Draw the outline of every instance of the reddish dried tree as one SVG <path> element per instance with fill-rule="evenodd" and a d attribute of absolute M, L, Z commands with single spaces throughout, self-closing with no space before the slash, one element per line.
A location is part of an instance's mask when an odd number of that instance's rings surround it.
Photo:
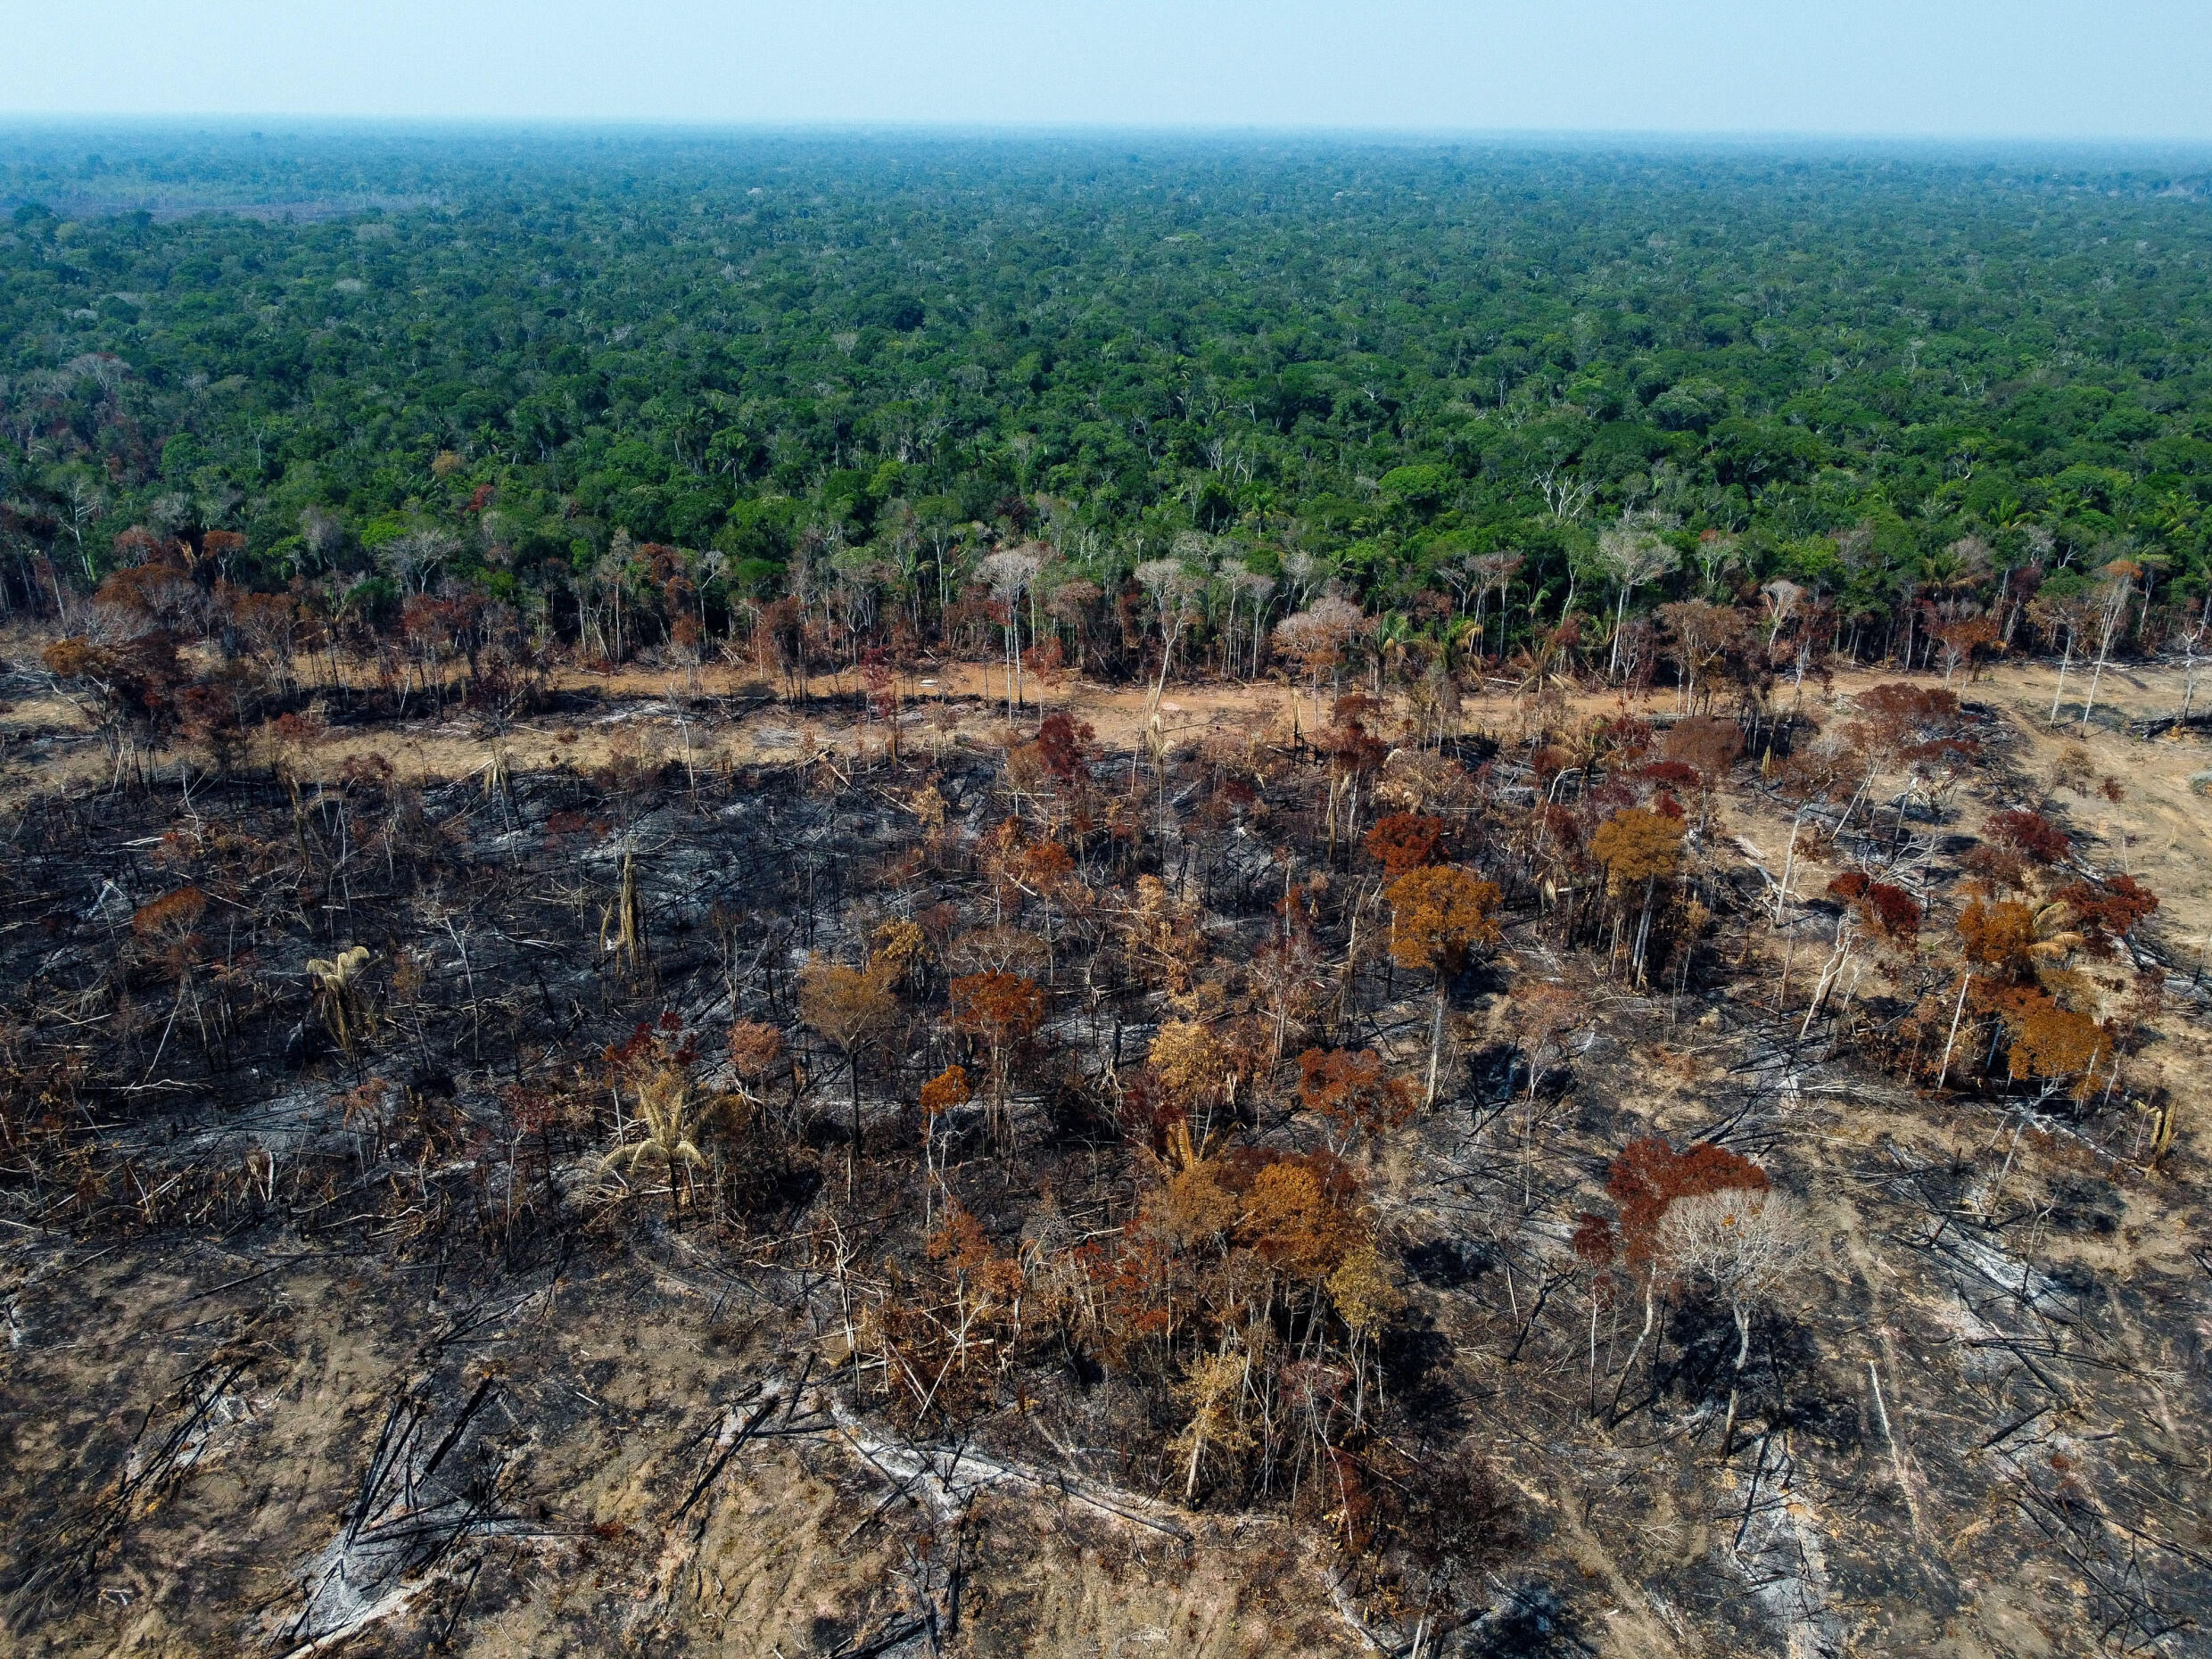
<path fill-rule="evenodd" d="M 1325 1050 L 1316 1048 L 1300 1054 L 1298 1090 L 1301 1104 L 1322 1116 L 1333 1127 L 1332 1143 L 1338 1151 L 1347 1147 L 1362 1133 L 1374 1135 L 1404 1122 L 1413 1110 L 1414 1102 L 1404 1082 L 1388 1073 L 1375 1051 Z"/>
<path fill-rule="evenodd" d="M 1440 819 L 1411 813 L 1391 813 L 1380 818 L 1363 838 L 1366 851 L 1393 879 L 1432 862 L 1442 839 L 1444 826 Z"/>
<path fill-rule="evenodd" d="M 1435 999 L 1424 1105 L 1434 1106 L 1449 986 L 1478 946 L 1496 942 L 1500 933 L 1494 913 L 1503 896 L 1496 885 L 1457 866 L 1434 866 L 1413 871 L 1397 879 L 1384 896 L 1393 910 L 1392 957 L 1401 967 L 1430 970 L 1434 978 Z"/>
<path fill-rule="evenodd" d="M 1007 1129 L 1006 1118 L 1008 1078 L 1011 1052 L 1042 1026 L 1048 1007 L 1043 988 L 1028 977 L 1002 971 L 986 971 L 953 978 L 949 987 L 952 1018 L 955 1029 L 984 1044 L 988 1053 L 992 1085 L 990 1108 L 993 1131 L 1003 1145 Z"/>

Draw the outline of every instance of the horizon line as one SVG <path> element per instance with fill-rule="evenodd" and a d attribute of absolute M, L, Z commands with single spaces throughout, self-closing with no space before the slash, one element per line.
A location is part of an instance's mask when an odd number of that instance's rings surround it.
<path fill-rule="evenodd" d="M 31 129 L 235 131 L 263 138 L 262 127 L 296 132 L 324 130 L 625 135 L 641 136 L 812 136 L 1027 139 L 1345 140 L 1389 144 L 1700 145 L 1736 148 L 1810 146 L 2035 149 L 2066 151 L 2201 151 L 2212 161 L 2212 135 L 2052 134 L 1737 128 L 1702 128 L 1401 126 L 1349 123 L 1315 124 L 1156 122 L 955 121 L 920 118 L 889 120 L 645 117 L 250 112 L 0 111 L 0 131 Z"/>

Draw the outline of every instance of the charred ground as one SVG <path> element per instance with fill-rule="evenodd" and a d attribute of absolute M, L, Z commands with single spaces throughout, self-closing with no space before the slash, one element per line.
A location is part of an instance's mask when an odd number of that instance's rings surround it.
<path fill-rule="evenodd" d="M 2191 929 L 2130 901 L 2127 755 L 2161 754 L 2117 719 L 2060 747 L 1991 681 L 1951 698 L 1924 676 L 1723 722 L 1539 689 L 1470 708 L 1449 736 L 1384 699 L 1238 693 L 1190 727 L 1086 731 L 1080 689 L 1054 722 L 947 697 L 901 723 L 696 695 L 588 697 L 444 733 L 474 771 L 394 764 L 422 730 L 366 694 L 235 749 L 20 792 L 0 874 L 6 1309 L 0 1553 L 20 1651 L 393 1651 L 1732 1653 L 2192 1651 L 2208 1612 L 2206 1242 L 2198 1129 L 2203 1003 Z M 1775 1225 L 1770 1263 L 1696 1231 Z"/>

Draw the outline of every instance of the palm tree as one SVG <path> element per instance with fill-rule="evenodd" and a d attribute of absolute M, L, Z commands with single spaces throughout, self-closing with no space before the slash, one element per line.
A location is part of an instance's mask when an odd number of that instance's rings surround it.
<path fill-rule="evenodd" d="M 1373 647 L 1375 656 L 1377 689 L 1382 690 L 1385 676 L 1395 676 L 1401 672 L 1407 656 L 1416 642 L 1416 631 L 1410 619 L 1403 612 L 1392 611 L 1377 619 L 1373 634 Z"/>
<path fill-rule="evenodd" d="M 1470 650 L 1478 661 L 1484 655 L 1485 630 L 1482 622 L 1472 618 L 1460 618 L 1449 623 L 1444 631 L 1443 639 L 1447 663 L 1463 664 Z"/>
<path fill-rule="evenodd" d="M 689 1083 L 679 1072 L 664 1068 L 639 1086 L 637 1122 L 644 1127 L 644 1139 L 619 1143 L 600 1160 L 601 1169 L 611 1169 L 626 1162 L 628 1173 L 633 1177 L 641 1163 L 656 1160 L 668 1170 L 673 1194 L 676 1192 L 674 1179 L 678 1164 L 703 1168 L 707 1161 L 694 1143 L 687 1118 Z"/>
<path fill-rule="evenodd" d="M 316 1008 L 341 1048 L 351 1059 L 367 1011 L 364 978 L 372 954 L 367 947 L 356 945 L 341 951 L 334 959 L 312 959 L 307 964 L 307 972 L 314 986 L 313 999 Z"/>

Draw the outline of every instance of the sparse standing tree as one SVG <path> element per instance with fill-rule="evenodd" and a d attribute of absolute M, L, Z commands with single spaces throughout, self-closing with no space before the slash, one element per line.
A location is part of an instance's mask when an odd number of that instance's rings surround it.
<path fill-rule="evenodd" d="M 1640 915 L 1630 954 L 1630 972 L 1640 985 L 1657 881 L 1673 875 L 1686 831 L 1682 820 L 1640 807 L 1623 808 L 1600 825 L 1590 839 L 1590 853 L 1607 871 L 1609 884 L 1617 900 L 1640 882 L 1643 890 Z"/>
<path fill-rule="evenodd" d="M 2212 588 L 2208 588 L 2202 606 L 2180 635 L 2184 652 L 2184 689 L 2177 721 L 2185 724 L 2191 718 L 2201 652 L 2208 631 L 2212 631 Z"/>
<path fill-rule="evenodd" d="M 2114 639 L 2125 617 L 2135 583 L 2144 571 L 2141 562 L 2124 557 L 2109 561 L 2100 572 L 2100 582 L 2093 591 L 2098 638 L 2098 654 L 2082 717 L 2082 728 L 2086 730 Z"/>
<path fill-rule="evenodd" d="M 1727 1300 L 1738 1333 L 1721 1451 L 1724 1461 L 1731 1451 L 1742 1374 L 1750 1357 L 1753 1314 L 1758 1302 L 1772 1292 L 1803 1249 L 1802 1232 L 1791 1201 L 1770 1188 L 1734 1187 L 1684 1197 L 1669 1205 L 1659 1226 L 1662 1256 L 1681 1275 L 1704 1280 Z"/>
<path fill-rule="evenodd" d="M 897 1013 L 896 999 L 890 987 L 891 972 L 875 962 L 861 970 L 817 960 L 811 960 L 802 971 L 799 990 L 801 1016 L 806 1024 L 838 1049 L 848 1065 L 850 1120 L 846 1190 L 848 1202 L 854 1191 L 862 1132 L 859 1055 L 868 1044 L 893 1024 Z"/>
<path fill-rule="evenodd" d="M 1434 1108 L 1449 986 L 1477 947 L 1496 942 L 1500 934 L 1494 912 L 1503 897 L 1498 886 L 1462 868 L 1446 865 L 1416 869 L 1399 878 L 1385 893 L 1393 912 L 1391 952 L 1397 963 L 1412 970 L 1427 969 L 1435 978 L 1432 1038 L 1424 1093 L 1424 1108 Z"/>
<path fill-rule="evenodd" d="M 1599 565 L 1614 582 L 1617 588 L 1616 615 L 1607 676 L 1617 677 L 1620 670 L 1620 641 L 1627 605 L 1635 590 L 1677 569 L 1680 554 L 1658 533 L 1658 525 L 1666 522 L 1641 515 L 1625 514 L 1620 523 L 1600 533 L 1597 557 Z"/>
<path fill-rule="evenodd" d="M 1005 609 L 1003 638 L 1009 721 L 1022 702 L 1020 612 L 1024 598 L 1030 593 L 1044 563 L 1041 553 L 1028 545 L 996 551 L 983 560 L 978 571 L 989 584 L 995 599 Z"/>

